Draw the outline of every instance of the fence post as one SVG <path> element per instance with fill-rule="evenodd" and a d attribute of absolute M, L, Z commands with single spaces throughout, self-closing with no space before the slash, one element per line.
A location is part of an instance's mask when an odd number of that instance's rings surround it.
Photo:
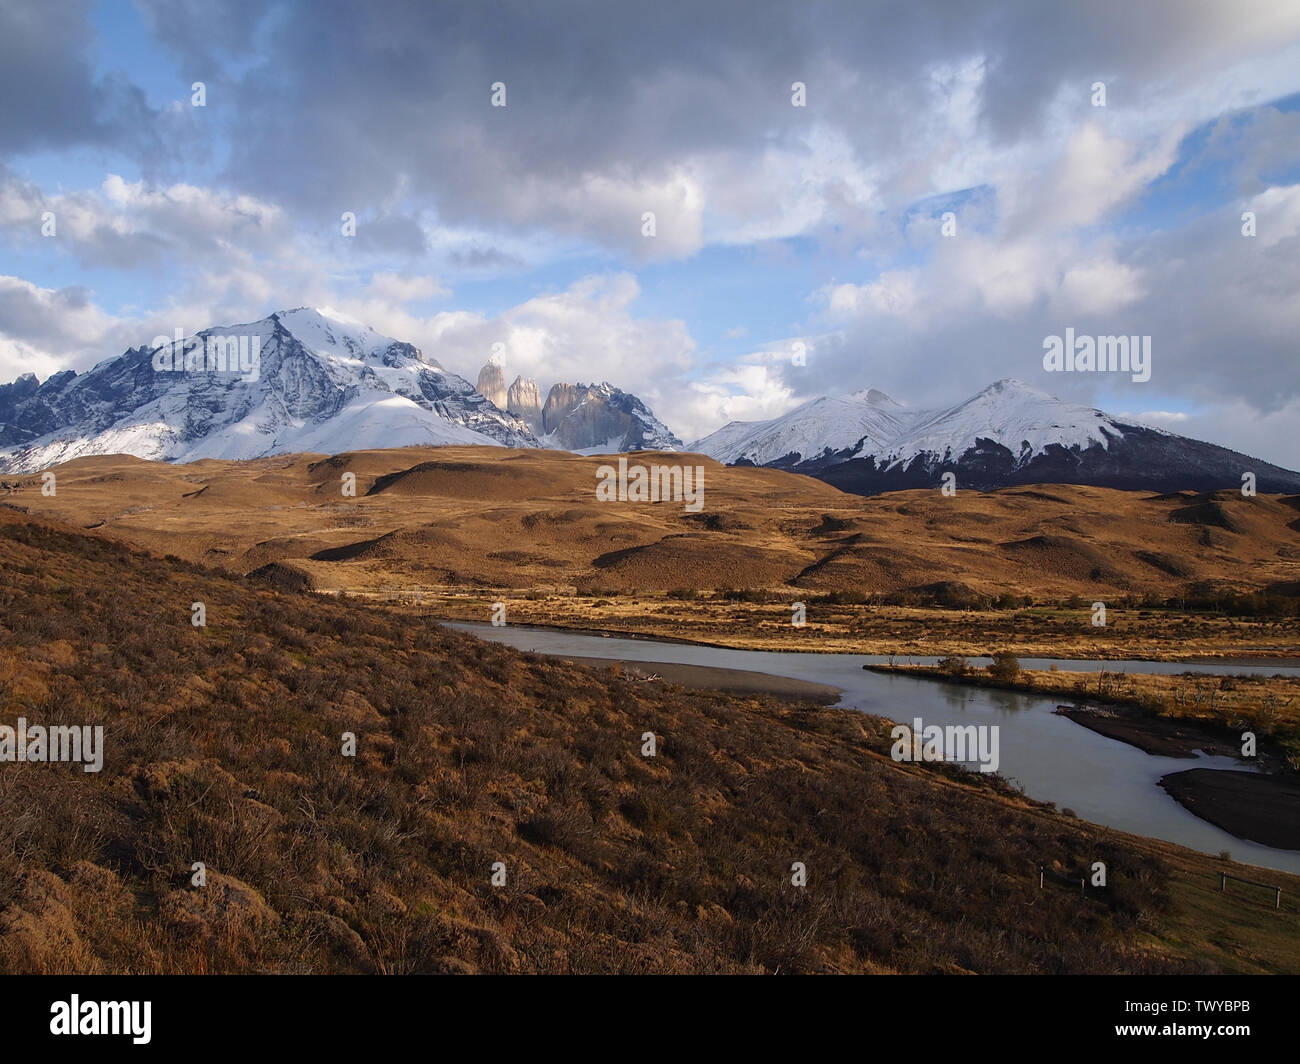
<path fill-rule="evenodd" d="M 1226 880 L 1230 878 L 1252 886 L 1267 889 L 1273 889 L 1275 892 L 1275 902 L 1274 909 L 1280 911 L 1281 893 L 1281 888 L 1256 881 L 1234 876 L 1227 873 L 1220 872 L 1220 888 L 1221 892 L 1226 892 Z"/>

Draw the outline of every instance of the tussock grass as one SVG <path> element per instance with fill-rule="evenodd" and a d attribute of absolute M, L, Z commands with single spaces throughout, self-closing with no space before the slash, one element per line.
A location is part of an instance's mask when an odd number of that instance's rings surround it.
<path fill-rule="evenodd" d="M 226 576 L 10 512 L 0 512 L 0 720 L 104 724 L 107 762 L 98 776 L 69 765 L 0 765 L 0 972 L 812 972 L 1171 972 L 1200 967 L 1158 941 L 1170 898 L 1162 858 L 1022 800 L 996 780 L 887 761 L 887 724 L 865 715 L 645 685 L 484 643 L 406 614 Z M 1113 887 L 1096 902 L 1036 888 L 1039 863 L 1067 872 L 1106 860 Z M 643 732 L 659 736 L 659 757 L 640 756 Z M 793 861 L 807 865 L 808 887 L 789 885 Z M 340 756 L 341 733 L 357 734 L 357 757 Z M 207 628 L 190 626 L 193 601 L 206 603 Z M 507 887 L 489 885 L 495 861 L 507 864 Z M 207 887 L 190 885 L 193 862 L 207 864 Z"/>

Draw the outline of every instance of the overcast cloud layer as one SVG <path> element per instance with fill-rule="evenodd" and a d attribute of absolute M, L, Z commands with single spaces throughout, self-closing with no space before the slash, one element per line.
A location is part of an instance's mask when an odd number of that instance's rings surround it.
<path fill-rule="evenodd" d="M 507 372 L 553 381 L 604 378 L 642 396 L 681 437 L 692 440 L 730 420 L 776 416 L 804 399 L 874 386 L 920 406 L 952 402 L 1003 376 L 1296 468 L 1300 451 L 1300 5 L 1279 2 L 967 3 L 561 3 L 296 3 L 10 0 L 0 11 L 0 380 L 87 366 L 161 333 L 254 320 L 276 309 L 310 304 L 348 314 L 420 347 L 470 379 L 500 342 Z M 1152 380 L 1043 372 L 1042 339 L 1064 332 L 1152 336 Z M 356 236 L 340 233 L 343 212 L 357 216 Z M 492 107 L 493 83 L 505 84 L 506 107 Z M 806 86 L 806 107 L 792 106 L 793 83 Z M 192 83 L 203 82 L 206 106 L 192 106 Z M 655 236 L 643 236 L 643 213 L 655 213 Z M 1243 235 L 1243 212 L 1253 212 L 1256 236 Z"/>

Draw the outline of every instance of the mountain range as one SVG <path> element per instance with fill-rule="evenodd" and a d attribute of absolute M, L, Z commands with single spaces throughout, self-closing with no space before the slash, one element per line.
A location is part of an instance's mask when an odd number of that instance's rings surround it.
<path fill-rule="evenodd" d="M 298 307 L 243 325 L 209 328 L 191 337 L 161 338 L 103 361 L 83 374 L 63 370 L 42 382 L 29 373 L 0 388 L 0 471 L 24 473 L 88 455 L 123 453 L 154 460 L 245 459 L 281 454 L 411 446 L 479 445 L 563 450 L 584 454 L 683 450 L 684 445 L 641 399 L 610 384 L 556 382 L 543 400 L 536 381 L 519 376 L 507 387 L 500 362 L 489 360 L 473 385 L 415 347 L 332 312 Z M 951 471 L 959 488 L 986 490 L 1028 483 L 1067 483 L 1162 492 L 1240 488 L 1245 473 L 1254 473 L 1258 492 L 1300 493 L 1300 474 L 1239 453 L 1062 401 L 1015 379 L 1003 379 L 947 409 L 915 409 L 873 388 L 844 397 L 818 397 L 768 422 L 732 422 L 689 447 L 724 464 L 765 466 L 809 475 L 857 495 L 935 486 Z"/>
<path fill-rule="evenodd" d="M 382 335 L 366 325 L 314 308 L 280 311 L 253 323 L 205 329 L 189 338 L 159 339 L 101 362 L 83 374 L 63 370 L 42 382 L 29 373 L 0 388 L 0 471 L 30 472 L 85 455 L 124 453 L 150 459 L 187 462 L 205 458 L 246 459 L 293 452 L 334 453 L 347 448 L 471 444 L 524 448 L 555 447 L 593 452 L 651 447 L 668 450 L 682 445 L 639 399 L 609 385 L 556 385 L 539 420 L 521 395 L 515 402 L 527 416 L 509 412 L 510 399 L 497 403 L 413 345 Z"/>
<path fill-rule="evenodd" d="M 1135 490 L 1175 491 L 1241 488 L 1244 474 L 1253 472 L 1258 492 L 1300 492 L 1300 474 L 1227 449 L 1108 415 L 1097 409 L 1061 401 L 1016 379 L 1002 379 L 953 407 L 914 410 L 876 389 L 861 390 L 845 398 L 818 397 L 775 419 L 759 422 L 732 422 L 689 447 L 726 464 L 767 466 L 812 475 L 843 490 L 860 494 L 938 486 L 944 473 L 953 472 L 958 487 L 986 490 L 1029 483 L 1071 483 Z"/>

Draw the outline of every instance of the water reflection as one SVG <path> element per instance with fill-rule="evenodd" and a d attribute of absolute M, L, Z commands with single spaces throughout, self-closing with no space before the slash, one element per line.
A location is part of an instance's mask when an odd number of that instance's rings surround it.
<path fill-rule="evenodd" d="M 1242 764 L 1224 757 L 1185 759 L 1157 756 L 1100 735 L 1055 713 L 1059 698 L 867 671 L 861 665 L 886 661 L 880 657 L 737 650 L 545 630 L 457 623 L 451 626 L 491 640 L 540 653 L 645 661 L 673 662 L 753 671 L 834 685 L 844 692 L 839 705 L 909 723 L 918 716 L 927 724 L 997 724 L 1000 729 L 1000 774 L 1016 781 L 1028 796 L 1074 810 L 1083 819 L 1137 834 L 1163 839 L 1213 854 L 1229 851 L 1235 860 L 1300 873 L 1300 852 L 1277 850 L 1238 839 L 1189 813 L 1158 786 L 1160 776 L 1194 767 L 1241 769 Z M 1183 671 L 1187 669 L 1216 673 L 1242 671 L 1228 666 L 1171 666 L 1160 662 L 1064 662 L 1073 670 Z M 1025 667 L 1046 667 L 1050 660 L 1021 661 Z M 1297 670 L 1268 668 L 1255 671 L 1293 673 Z"/>

